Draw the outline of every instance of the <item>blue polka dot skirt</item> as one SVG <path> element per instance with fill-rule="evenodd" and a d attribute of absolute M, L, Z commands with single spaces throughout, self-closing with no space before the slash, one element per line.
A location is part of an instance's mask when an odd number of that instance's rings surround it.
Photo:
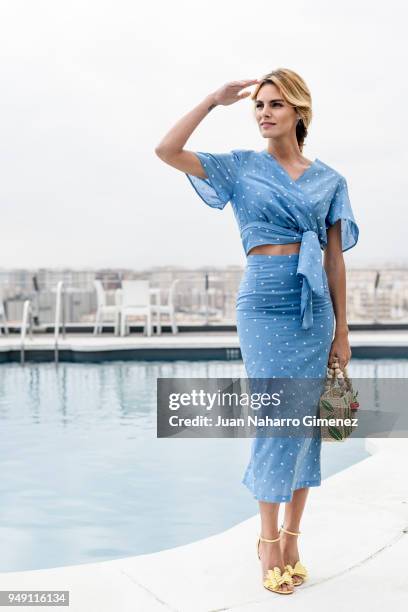
<path fill-rule="evenodd" d="M 313 295 L 313 326 L 306 330 L 302 329 L 300 319 L 300 300 L 303 278 L 296 274 L 299 253 L 286 255 L 248 255 L 246 268 L 242 277 L 236 300 L 236 319 L 241 352 L 248 378 L 307 378 L 324 380 L 334 328 L 334 313 L 325 271 L 323 267 L 324 297 Z M 321 485 L 320 457 L 321 451 L 321 439 L 319 430 L 317 435 L 310 436 L 262 437 L 257 434 L 252 443 L 250 460 L 244 474 L 242 482 L 258 501 L 273 502 L 291 502 L 294 489 Z M 309 413 L 318 414 L 311 409 Z M 285 414 L 294 417 L 298 415 Z"/>

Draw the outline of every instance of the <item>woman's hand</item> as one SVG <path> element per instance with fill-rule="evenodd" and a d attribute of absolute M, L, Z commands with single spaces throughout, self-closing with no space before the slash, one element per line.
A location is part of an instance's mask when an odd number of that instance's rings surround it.
<path fill-rule="evenodd" d="M 234 81 L 227 83 L 214 92 L 213 96 L 214 98 L 214 103 L 218 105 L 230 105 L 251 95 L 251 91 L 244 92 L 241 94 L 239 93 L 242 89 L 259 82 L 259 78 L 250 80 Z"/>
<path fill-rule="evenodd" d="M 345 367 L 349 362 L 351 358 L 351 351 L 348 338 L 348 332 L 342 332 L 340 333 L 336 333 L 331 345 L 328 362 L 330 368 L 335 361 L 339 364 L 339 368 L 343 371 Z"/>

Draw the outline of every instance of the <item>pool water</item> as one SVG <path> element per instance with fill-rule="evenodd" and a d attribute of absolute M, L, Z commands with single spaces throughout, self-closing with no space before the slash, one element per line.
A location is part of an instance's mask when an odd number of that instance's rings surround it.
<path fill-rule="evenodd" d="M 156 377 L 246 377 L 241 361 L 180 362 L 117 362 L 97 364 L 70 364 L 5 364 L 0 366 L 0 414 L 1 434 L 0 457 L 0 572 L 38 569 L 107 560 L 152 552 L 191 542 L 220 532 L 258 513 L 258 504 L 240 481 L 249 458 L 251 439 L 156 439 Z M 343 444 L 322 444 L 322 474 L 324 478 L 368 456 L 362 439 L 351 439 Z M 378 367 L 378 362 L 361 360 L 365 368 Z M 350 377 L 359 364 L 356 359 L 349 367 Z"/>

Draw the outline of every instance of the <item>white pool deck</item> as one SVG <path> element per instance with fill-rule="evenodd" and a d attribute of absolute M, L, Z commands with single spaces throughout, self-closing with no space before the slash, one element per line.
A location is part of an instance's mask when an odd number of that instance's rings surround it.
<path fill-rule="evenodd" d="M 217 535 L 164 551 L 112 561 L 42 570 L 0 574 L 0 590 L 70 590 L 70 612 L 175 612 L 210 612 L 231 610 L 235 612 L 266 612 L 272 609 L 305 610 L 339 612 L 359 610 L 365 612 L 406 611 L 408 603 L 407 561 L 408 557 L 408 482 L 407 471 L 408 449 L 406 439 L 372 439 L 365 440 L 371 456 L 322 481 L 322 486 L 311 488 L 302 522 L 299 543 L 301 559 L 309 571 L 310 579 L 292 595 L 284 596 L 269 592 L 262 587 L 260 563 L 257 558 L 255 546 L 259 527 L 259 514 Z M 18 610 L 32 610 L 28 606 Z"/>
<path fill-rule="evenodd" d="M 90 351 L 112 351 L 126 349 L 220 348 L 239 349 L 239 340 L 236 332 L 207 331 L 203 332 L 192 331 L 173 334 L 167 332 L 160 335 L 145 336 L 140 333 L 136 333 L 123 337 L 106 334 L 95 336 L 89 333 L 67 333 L 65 337 L 60 336 L 58 340 L 59 351 L 65 349 L 85 352 Z M 363 330 L 363 331 L 349 331 L 350 347 L 391 347 L 406 348 L 408 358 L 408 330 Z M 25 339 L 25 350 L 54 350 L 55 346 L 54 334 L 49 333 L 37 333 Z M 21 339 L 19 334 L 1 335 L 0 336 L 0 351 L 21 350 Z"/>

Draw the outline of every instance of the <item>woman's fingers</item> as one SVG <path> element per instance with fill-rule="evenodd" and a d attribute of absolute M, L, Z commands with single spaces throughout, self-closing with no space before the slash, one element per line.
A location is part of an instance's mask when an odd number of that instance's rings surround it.
<path fill-rule="evenodd" d="M 229 105 L 248 97 L 252 93 L 248 92 L 244 94 L 245 95 L 240 94 L 241 90 L 253 84 L 258 82 L 258 79 L 251 79 L 249 80 L 233 81 L 226 83 L 221 87 L 214 92 L 215 99 L 217 104 L 225 105 Z"/>
<path fill-rule="evenodd" d="M 329 363 L 329 367 L 334 368 L 339 368 L 341 365 L 341 361 L 337 355 L 331 355 L 328 362 Z"/>
<path fill-rule="evenodd" d="M 238 95 L 238 99 L 241 100 L 246 98 L 251 95 L 251 92 L 245 92 L 243 93 Z"/>
<path fill-rule="evenodd" d="M 345 358 L 342 358 L 336 357 L 330 360 L 329 361 L 329 367 L 334 368 L 338 368 L 343 371 L 346 366 L 347 366 L 348 362 Z"/>

